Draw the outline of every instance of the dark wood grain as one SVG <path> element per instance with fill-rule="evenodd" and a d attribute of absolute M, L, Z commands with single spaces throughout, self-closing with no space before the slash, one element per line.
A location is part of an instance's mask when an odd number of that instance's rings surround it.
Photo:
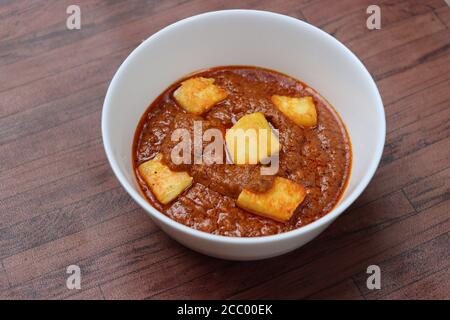
<path fill-rule="evenodd" d="M 450 256 L 450 252 L 448 248 L 450 233 L 445 233 L 399 255 L 385 260 L 378 264 L 383 271 L 383 290 L 377 290 L 371 291 L 367 289 L 366 282 L 366 275 L 361 274 L 357 276 L 355 281 L 365 297 L 370 298 L 380 297 L 391 292 L 396 291 L 413 283 L 437 271 L 447 267 Z"/>
<path fill-rule="evenodd" d="M 430 275 L 420 279 L 415 282 L 392 293 L 383 297 L 383 299 L 438 299 L 442 300 L 448 298 L 448 290 L 450 278 L 450 268 L 448 266 L 442 270 L 440 270 Z"/>
<path fill-rule="evenodd" d="M 313 300 L 331 300 L 329 299 L 338 300 L 364 300 L 363 296 L 358 289 L 358 288 L 352 280 L 353 279 L 347 279 L 342 282 L 332 286 L 324 289 L 308 297 L 308 299 Z"/>
<path fill-rule="evenodd" d="M 450 151 L 450 9 L 443 0 L 393 0 L 375 1 L 382 9 L 382 29 L 369 31 L 366 27 L 366 8 L 373 0 L 247 0 L 215 0 L 115 1 L 87 0 L 82 2 L 82 29 L 77 31 L 67 30 L 65 24 L 68 1 L 3 1 L 0 8 L 0 299 L 82 299 L 209 298 L 406 299 L 450 299 Z M 182 18 L 203 12 L 231 8 L 250 8 L 284 13 L 315 24 L 343 42 L 360 57 L 376 81 L 384 101 L 388 123 L 386 145 L 379 169 L 363 195 L 320 237 L 300 249 L 280 257 L 262 261 L 238 263 L 210 258 L 188 250 L 166 236 L 130 198 L 120 186 L 107 163 L 101 140 L 100 123 L 101 108 L 108 83 L 122 61 L 143 40 L 161 28 Z M 82 290 L 69 290 L 66 286 L 66 267 L 72 264 L 80 265 L 82 272 Z M 382 273 L 382 289 L 373 291 L 366 287 L 367 267 L 372 264 L 380 265 Z"/>
<path fill-rule="evenodd" d="M 414 207 L 418 210 L 422 210 L 433 206 L 445 200 L 450 198 L 450 167 L 447 168 L 419 181 L 404 188 L 404 190 Z"/>
<path fill-rule="evenodd" d="M 0 264 L 0 290 L 5 291 L 10 287 L 5 270 L 4 269 L 3 264 Z"/>
<path fill-rule="evenodd" d="M 441 8 L 436 10 L 435 12 L 438 17 L 442 23 L 446 25 L 449 29 L 450 27 L 450 13 L 448 9 L 444 6 Z"/>

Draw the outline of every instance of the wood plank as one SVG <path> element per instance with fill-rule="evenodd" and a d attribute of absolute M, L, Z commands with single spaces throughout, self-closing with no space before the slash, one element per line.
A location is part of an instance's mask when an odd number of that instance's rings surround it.
<path fill-rule="evenodd" d="M 444 110 L 430 115 L 418 121 L 392 132 L 388 134 L 382 159 L 381 166 L 391 163 L 396 160 L 403 158 L 416 152 L 427 146 L 437 142 L 450 136 L 450 128 L 449 124 L 450 114 L 450 108 L 444 108 Z"/>
<path fill-rule="evenodd" d="M 161 11 L 171 9 L 181 1 L 168 0 L 162 3 L 154 2 L 144 2 L 137 0 L 126 2 L 108 2 L 91 0 L 79 5 L 82 12 L 82 26 L 80 30 L 67 30 L 66 25 L 66 8 L 73 3 L 66 0 L 53 3 L 43 1 L 35 3 L 32 8 L 25 2 L 27 8 L 14 14 L 9 15 L 7 19 L 2 20 L 2 27 L 8 34 L 7 38 L 0 43 L 1 64 L 9 64 L 17 61 L 44 53 L 58 47 L 74 43 L 98 33 L 131 21 L 138 18 L 143 18 Z M 13 31 L 17 25 L 21 26 L 17 31 Z M 51 8 L 46 10 L 47 5 Z"/>
<path fill-rule="evenodd" d="M 254 2 L 241 2 L 233 8 L 251 9 L 269 11 L 286 15 L 302 20 L 306 20 L 303 14 L 302 9 L 303 7 L 315 0 L 284 0 L 282 7 L 276 1 L 268 0 L 262 0 Z M 233 7 L 229 7 L 231 10 Z"/>
<path fill-rule="evenodd" d="M 422 279 L 435 272 L 450 265 L 450 233 L 446 233 L 431 240 L 390 259 L 376 263 L 380 267 L 381 273 L 381 290 L 369 290 L 366 285 L 367 274 L 363 273 L 358 273 L 354 278 L 356 284 L 366 299 L 376 299 L 382 297 Z M 446 206 L 447 212 L 450 208 L 450 206 Z"/>
<path fill-rule="evenodd" d="M 100 138 L 85 142 L 86 143 L 54 154 L 50 156 L 39 158 L 0 173 L 0 179 L 7 181 L 12 181 L 8 184 L 0 184 L 0 190 L 1 198 L 5 199 L 24 192 L 32 190 L 56 181 L 82 172 L 91 169 L 100 165 L 105 164 L 105 156 L 99 153 L 103 146 Z"/>
<path fill-rule="evenodd" d="M 171 239 L 161 231 L 138 239 L 133 240 L 93 257 L 86 259 L 86 265 L 91 265 L 95 270 L 89 276 L 86 281 L 94 285 L 99 284 L 106 298 L 114 298 L 138 297 L 140 293 L 151 288 L 155 288 L 160 290 L 164 289 L 166 279 L 171 278 L 178 278 L 180 274 L 173 271 L 173 266 L 183 262 L 185 269 L 182 274 L 186 273 L 186 276 L 193 275 L 200 271 L 202 267 L 207 268 L 213 267 L 209 258 L 187 250 Z M 130 283 L 114 288 L 115 283 L 124 281 L 125 279 L 129 279 Z"/>
<path fill-rule="evenodd" d="M 64 211 L 64 207 L 95 195 L 118 187 L 119 183 L 111 173 L 111 170 L 107 164 L 103 164 L 84 171 L 38 187 L 32 190 L 27 191 L 2 200 L 0 200 L 0 210 L 3 214 L 3 218 L 0 222 L 0 229 L 24 220 L 33 218 L 45 213 L 59 209 Z"/>
<path fill-rule="evenodd" d="M 49 11 L 45 9 L 45 12 L 39 12 L 38 8 L 41 8 L 46 5 L 37 1 L 36 1 L 31 4 L 24 1 L 19 0 L 17 1 L 11 1 L 8 3 L 5 1 L 2 2 L 2 6 L 0 8 L 0 18 L 1 16 L 0 24 L 2 28 L 0 30 L 0 39 L 5 40 L 12 37 L 16 34 L 22 33 L 27 30 L 28 32 L 27 25 L 21 23 L 21 17 L 28 12 L 34 11 L 33 15 L 36 21 L 41 22 L 36 25 L 32 26 L 38 29 L 50 19 L 40 19 L 41 16 L 46 14 L 48 15 Z M 34 20 L 29 23 L 33 24 Z M 13 25 L 16 28 L 12 28 Z"/>
<path fill-rule="evenodd" d="M 57 270 L 46 274 L 45 277 L 36 278 L 36 280 L 27 281 L 27 282 L 19 286 L 12 286 L 7 292 L 9 299 L 18 300 L 36 300 L 51 299 L 55 300 L 69 298 L 76 293 L 76 290 L 69 290 L 66 285 L 66 281 L 68 276 L 66 272 L 66 267 L 62 267 Z M 81 283 L 83 287 L 83 271 L 82 273 Z M 91 289 L 82 287 L 83 291 Z M 2 293 L 0 292 L 0 298 Z"/>
<path fill-rule="evenodd" d="M 446 8 L 445 6 L 441 8 L 435 10 L 435 12 L 438 17 L 447 27 L 448 28 L 450 28 L 450 8 L 447 6 Z"/>
<path fill-rule="evenodd" d="M 109 56 L 108 63 L 106 63 L 100 58 L 77 66 L 56 74 L 11 89 L 6 91 L 0 92 L 0 98 L 4 103 L 2 109 L 0 109 L 0 117 L 4 117 L 19 112 L 36 107 L 54 100 L 60 99 L 104 82 L 111 79 L 115 71 L 132 48 L 131 47 L 121 51 L 113 53 Z"/>
<path fill-rule="evenodd" d="M 353 4 L 351 9 L 338 11 L 337 13 L 334 11 L 324 10 L 323 15 L 330 15 L 325 20 L 326 22 L 319 25 L 323 30 L 331 34 L 341 41 L 345 43 L 354 39 L 364 37 L 371 33 L 379 32 L 376 30 L 369 30 L 366 25 L 366 21 L 369 16 L 366 12 L 366 8 L 370 5 L 375 3 L 369 1 L 364 3 L 364 1 L 357 4 Z M 434 0 L 425 2 L 420 0 L 391 0 L 387 1 L 380 1 L 376 4 L 380 6 L 381 12 L 381 29 L 401 21 L 416 16 L 432 12 L 434 9 L 439 8 L 445 5 L 442 0 Z M 323 17 L 316 18 L 316 14 L 308 15 L 310 22 L 314 23 L 315 21 L 320 23 Z"/>
<path fill-rule="evenodd" d="M 105 299 L 146 299 L 151 298 L 160 293 L 171 289 L 179 284 L 180 278 L 188 281 L 196 278 L 199 274 L 203 274 L 220 268 L 228 263 L 222 260 L 213 259 L 191 252 L 186 259 L 184 255 L 172 257 L 160 265 L 153 265 L 145 269 L 138 273 L 130 273 L 123 277 L 104 283 L 101 287 L 105 295 Z"/>
<path fill-rule="evenodd" d="M 26 250 L 40 246 L 47 243 L 51 245 L 53 241 L 81 231 L 109 220 L 130 211 L 138 209 L 136 205 L 120 186 L 83 199 L 77 202 L 68 205 L 64 207 L 60 207 L 46 214 L 42 214 L 33 218 L 26 219 L 11 225 L 0 230 L 0 257 L 9 257 Z"/>
<path fill-rule="evenodd" d="M 359 58 L 363 60 L 382 52 L 421 38 L 445 29 L 445 25 L 443 25 L 434 13 L 429 13 L 410 18 L 388 26 L 375 31 L 368 34 L 364 37 L 357 38 L 346 43 L 346 44 Z"/>
<path fill-rule="evenodd" d="M 450 36 L 448 30 L 444 29 L 427 36 L 417 39 L 416 41 L 408 42 L 404 44 L 381 52 L 363 60 L 366 66 L 371 73 L 375 80 L 379 81 L 388 77 L 416 67 L 428 61 L 434 60 L 449 53 L 450 47 Z"/>
<path fill-rule="evenodd" d="M 131 239 L 136 239 L 157 231 L 156 227 L 140 209 L 136 209 L 126 214 L 123 214 L 87 229 L 56 240 L 51 242 L 45 243 L 7 258 L 3 259 L 5 270 L 13 286 L 35 278 L 43 273 L 66 267 L 72 264 L 83 265 L 79 263 L 86 257 L 91 257 L 101 252 L 115 247 L 126 241 L 131 237 Z"/>
<path fill-rule="evenodd" d="M 86 290 L 81 290 L 75 294 L 71 295 L 66 298 L 68 300 L 104 300 L 103 294 L 102 293 L 99 287 L 93 287 L 93 288 Z"/>
<path fill-rule="evenodd" d="M 446 54 L 434 60 L 423 63 L 416 67 L 393 75 L 376 82 L 377 84 L 383 99 L 384 105 L 387 106 L 413 94 L 417 93 L 425 88 L 430 88 L 437 84 L 446 81 L 450 78 L 450 52 L 447 50 Z"/>
<path fill-rule="evenodd" d="M 7 290 L 10 287 L 6 272 L 5 271 L 2 261 L 0 261 L 0 299 L 4 299 L 7 298 L 6 294 L 2 294 L 2 292 Z"/>
<path fill-rule="evenodd" d="M 339 223 L 333 224 L 333 227 L 325 232 L 321 237 L 323 237 L 331 242 L 335 239 L 340 238 L 349 238 L 340 245 L 348 245 L 360 237 L 369 235 L 395 223 L 415 213 L 415 211 L 403 192 L 397 191 L 377 200 L 369 203 L 361 207 L 352 207 L 339 217 Z"/>
<path fill-rule="evenodd" d="M 365 203 L 372 201 L 422 179 L 426 177 L 434 174 L 448 167 L 450 156 L 448 150 L 450 150 L 450 139 L 446 138 L 432 145 L 427 146 L 416 152 L 387 164 L 378 169 L 373 179 L 361 196 L 356 200 L 355 205 L 359 206 Z"/>
<path fill-rule="evenodd" d="M 450 299 L 450 266 L 419 280 L 392 293 L 381 298 L 383 299 L 396 300 L 402 299 L 403 300 L 407 299 L 414 300 L 420 299 L 445 300 Z"/>
<path fill-rule="evenodd" d="M 352 0 L 343 0 L 339 1 L 327 0 L 322 0 L 320 1 L 313 1 L 309 4 L 305 5 L 305 7 L 301 9 L 303 14 L 308 21 L 313 24 L 318 26 L 322 26 L 338 19 L 346 16 L 357 11 L 361 11 L 365 12 L 367 7 L 374 3 L 369 0 L 360 0 L 356 1 Z"/>
<path fill-rule="evenodd" d="M 187 250 L 171 240 L 161 232 L 156 231 L 135 239 L 131 235 L 119 246 L 112 248 L 108 248 L 109 242 L 98 244 L 97 251 L 88 256 L 83 254 L 82 259 L 77 262 L 82 271 L 82 289 L 88 289 L 103 284 L 109 285 L 115 279 L 138 280 L 114 289 L 112 293 L 103 287 L 102 290 L 110 299 L 113 295 L 116 298 L 137 297 L 137 295 L 150 287 L 163 290 L 167 281 L 172 281 L 179 278 L 179 273 L 173 271 L 175 265 L 183 268 L 183 274 L 194 276 L 202 268 L 214 268 L 209 258 Z M 30 297 L 36 297 L 43 299 L 50 297 L 64 298 L 70 294 L 65 286 L 65 272 L 62 266 L 55 270 L 42 275 L 36 274 L 33 278 L 15 286 L 10 290 L 15 298 L 26 299 Z M 128 291 L 130 285 L 137 286 L 133 290 Z M 67 238 L 67 247 L 73 239 Z M 68 250 L 72 252 L 73 248 L 69 246 Z M 224 261 L 216 260 L 218 262 L 225 263 Z M 69 253 L 66 258 L 71 258 Z M 147 277 L 141 276 L 148 273 Z"/>
<path fill-rule="evenodd" d="M 53 128 L 57 127 L 63 124 L 83 117 L 91 114 L 99 110 L 103 102 L 104 95 L 107 86 L 106 82 L 99 84 L 63 98 L 52 101 L 30 109 L 0 118 L 0 146 L 5 144 L 12 143 L 21 138 L 41 132 Z"/>
<path fill-rule="evenodd" d="M 2 172 L 28 162 L 79 146 L 88 142 L 94 139 L 98 139 L 98 134 L 95 133 L 99 131 L 101 113 L 98 111 L 71 121 L 66 122 L 54 127 L 29 136 L 22 137 L 10 143 L 0 145 L 0 160 L 2 164 L 1 171 Z M 53 138 L 64 135 L 65 139 L 55 139 Z M 27 150 L 27 152 L 22 151 Z"/>
<path fill-rule="evenodd" d="M 54 75 L 89 62 L 100 59 L 100 63 L 104 63 L 104 59 L 114 53 L 134 46 L 135 47 L 143 40 L 163 26 L 167 15 L 156 19 L 148 19 L 145 17 L 124 25 L 120 24 L 114 24 L 112 28 L 104 29 L 94 29 L 92 33 L 79 40 L 62 45 L 42 53 L 33 55 L 25 59 L 21 59 L 16 62 L 0 67 L 0 79 L 3 80 L 8 76 L 9 81 L 0 83 L 0 91 L 12 88 Z M 132 5 L 119 4 L 123 9 L 130 10 Z M 72 34 L 80 31 L 67 31 L 60 36 L 62 37 L 66 34 Z M 117 12 L 105 10 L 105 14 L 116 14 Z M 20 77 L 16 76 L 18 71 L 20 71 Z M 62 12 L 66 12 L 64 7 Z"/>
<path fill-rule="evenodd" d="M 416 93 L 406 97 L 394 103 L 385 106 L 386 117 L 387 121 L 387 132 L 388 134 L 393 131 L 418 121 L 422 121 L 422 119 L 432 114 L 437 113 L 445 109 L 447 109 L 450 104 L 450 90 L 447 89 L 450 87 L 450 79 L 434 84 L 430 87 L 424 88 Z"/>
<path fill-rule="evenodd" d="M 355 284 L 352 279 L 348 279 L 338 284 L 320 291 L 308 297 L 308 299 L 313 300 L 364 300 L 364 298 Z"/>
<path fill-rule="evenodd" d="M 417 182 L 407 186 L 404 188 L 405 194 L 417 210 L 424 210 L 449 199 L 450 197 L 450 167 L 447 168 L 433 175 L 427 177 Z"/>

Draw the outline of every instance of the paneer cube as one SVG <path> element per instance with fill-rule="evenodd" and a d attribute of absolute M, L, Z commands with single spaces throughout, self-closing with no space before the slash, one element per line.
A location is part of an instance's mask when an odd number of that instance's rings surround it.
<path fill-rule="evenodd" d="M 276 177 L 271 188 L 267 191 L 263 193 L 255 193 L 244 189 L 240 194 L 237 200 L 237 205 L 243 209 L 256 214 L 279 221 L 286 222 L 290 220 L 295 210 L 303 201 L 306 195 L 306 191 L 303 186 L 292 181 L 281 177 Z"/>
<path fill-rule="evenodd" d="M 262 163 L 273 155 L 279 152 L 280 148 L 280 144 L 278 138 L 273 132 L 263 113 L 258 112 L 242 116 L 226 133 L 226 145 L 232 161 L 236 164 L 253 164 Z"/>
<path fill-rule="evenodd" d="M 174 97 L 179 104 L 183 108 L 188 112 L 196 115 L 200 115 L 209 110 L 212 106 L 226 98 L 228 94 L 226 90 L 214 85 L 214 79 L 199 77 L 191 78 L 182 82 L 180 87 L 173 93 Z"/>
<path fill-rule="evenodd" d="M 142 163 L 138 168 L 139 173 L 151 190 L 159 202 L 163 204 L 168 204 L 192 184 L 193 178 L 189 176 L 189 174 L 185 172 L 178 172 L 170 170 L 169 167 L 162 163 L 162 155 L 158 154 L 154 159 Z"/>
<path fill-rule="evenodd" d="M 317 113 L 313 98 L 309 96 L 298 98 L 291 97 L 285 96 L 273 95 L 271 99 L 277 109 L 285 115 L 291 120 L 298 125 L 308 127 L 315 126 L 317 123 Z"/>

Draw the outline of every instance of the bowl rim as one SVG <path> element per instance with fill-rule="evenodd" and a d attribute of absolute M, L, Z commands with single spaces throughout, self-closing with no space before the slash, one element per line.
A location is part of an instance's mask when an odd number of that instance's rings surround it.
<path fill-rule="evenodd" d="M 348 208 L 363 192 L 373 177 L 380 162 L 384 147 L 386 134 L 386 121 L 383 103 L 377 87 L 372 77 L 364 65 L 354 53 L 338 40 L 322 30 L 304 21 L 278 13 L 268 11 L 240 9 L 232 9 L 207 12 L 185 18 L 167 26 L 153 34 L 132 51 L 122 63 L 114 75 L 108 87 L 102 109 L 101 124 L 102 138 L 105 152 L 109 163 L 114 173 L 122 186 L 133 199 L 152 217 L 184 234 L 204 240 L 233 244 L 261 244 L 278 241 L 293 239 L 323 226 L 327 226 Z M 108 138 L 109 127 L 107 119 L 113 94 L 124 71 L 138 53 L 143 50 L 147 44 L 158 39 L 171 30 L 189 23 L 194 20 L 211 17 L 224 16 L 228 15 L 259 15 L 284 20 L 289 23 L 297 24 L 314 32 L 319 36 L 331 41 L 350 56 L 354 63 L 358 65 L 367 78 L 372 90 L 375 94 L 378 118 L 376 119 L 381 127 L 381 138 L 374 151 L 374 156 L 365 174 L 347 198 L 339 202 L 330 212 L 311 223 L 296 229 L 278 234 L 254 237 L 233 237 L 213 234 L 194 229 L 169 218 L 150 204 L 139 192 L 135 191 L 122 172 L 112 152 L 112 145 Z"/>

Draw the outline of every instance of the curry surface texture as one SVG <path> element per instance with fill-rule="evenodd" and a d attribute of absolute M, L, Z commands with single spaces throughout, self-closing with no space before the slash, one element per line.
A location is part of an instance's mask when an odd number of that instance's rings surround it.
<path fill-rule="evenodd" d="M 241 237 L 251 237 L 277 234 L 298 228 L 314 221 L 328 213 L 337 203 L 345 188 L 350 173 L 351 161 L 351 145 L 345 128 L 338 115 L 325 99 L 305 84 L 288 76 L 270 70 L 254 67 L 229 66 L 215 68 L 199 72 L 188 77 L 199 76 L 215 79 L 215 84 L 227 90 L 229 96 L 200 117 L 191 115 L 178 106 L 172 94 L 178 88 L 182 80 L 175 83 L 159 96 L 150 106 L 142 118 L 137 128 L 133 149 L 135 171 L 140 187 L 152 205 L 172 219 L 195 229 L 219 235 Z M 259 165 L 201 164 L 185 165 L 174 165 L 170 159 L 170 153 L 175 143 L 170 140 L 171 132 L 178 128 L 186 128 L 192 133 L 194 120 L 201 121 L 203 129 L 218 128 L 224 132 L 243 116 L 254 112 L 262 112 L 274 128 L 278 129 L 281 148 L 277 175 L 301 184 L 307 189 L 307 196 L 303 202 L 296 210 L 289 222 L 282 223 L 250 213 L 236 206 L 236 199 L 243 188 L 256 192 L 263 192 L 271 187 L 274 177 L 261 175 Z M 187 171 L 194 179 L 194 183 L 171 203 L 162 206 L 153 196 L 136 169 L 140 164 L 155 157 L 157 153 L 162 153 L 164 162 L 174 171 Z M 280 95 L 296 97 L 313 96 L 319 118 L 317 124 L 314 128 L 303 128 L 293 123 L 275 108 L 271 100 L 271 95 Z"/>

